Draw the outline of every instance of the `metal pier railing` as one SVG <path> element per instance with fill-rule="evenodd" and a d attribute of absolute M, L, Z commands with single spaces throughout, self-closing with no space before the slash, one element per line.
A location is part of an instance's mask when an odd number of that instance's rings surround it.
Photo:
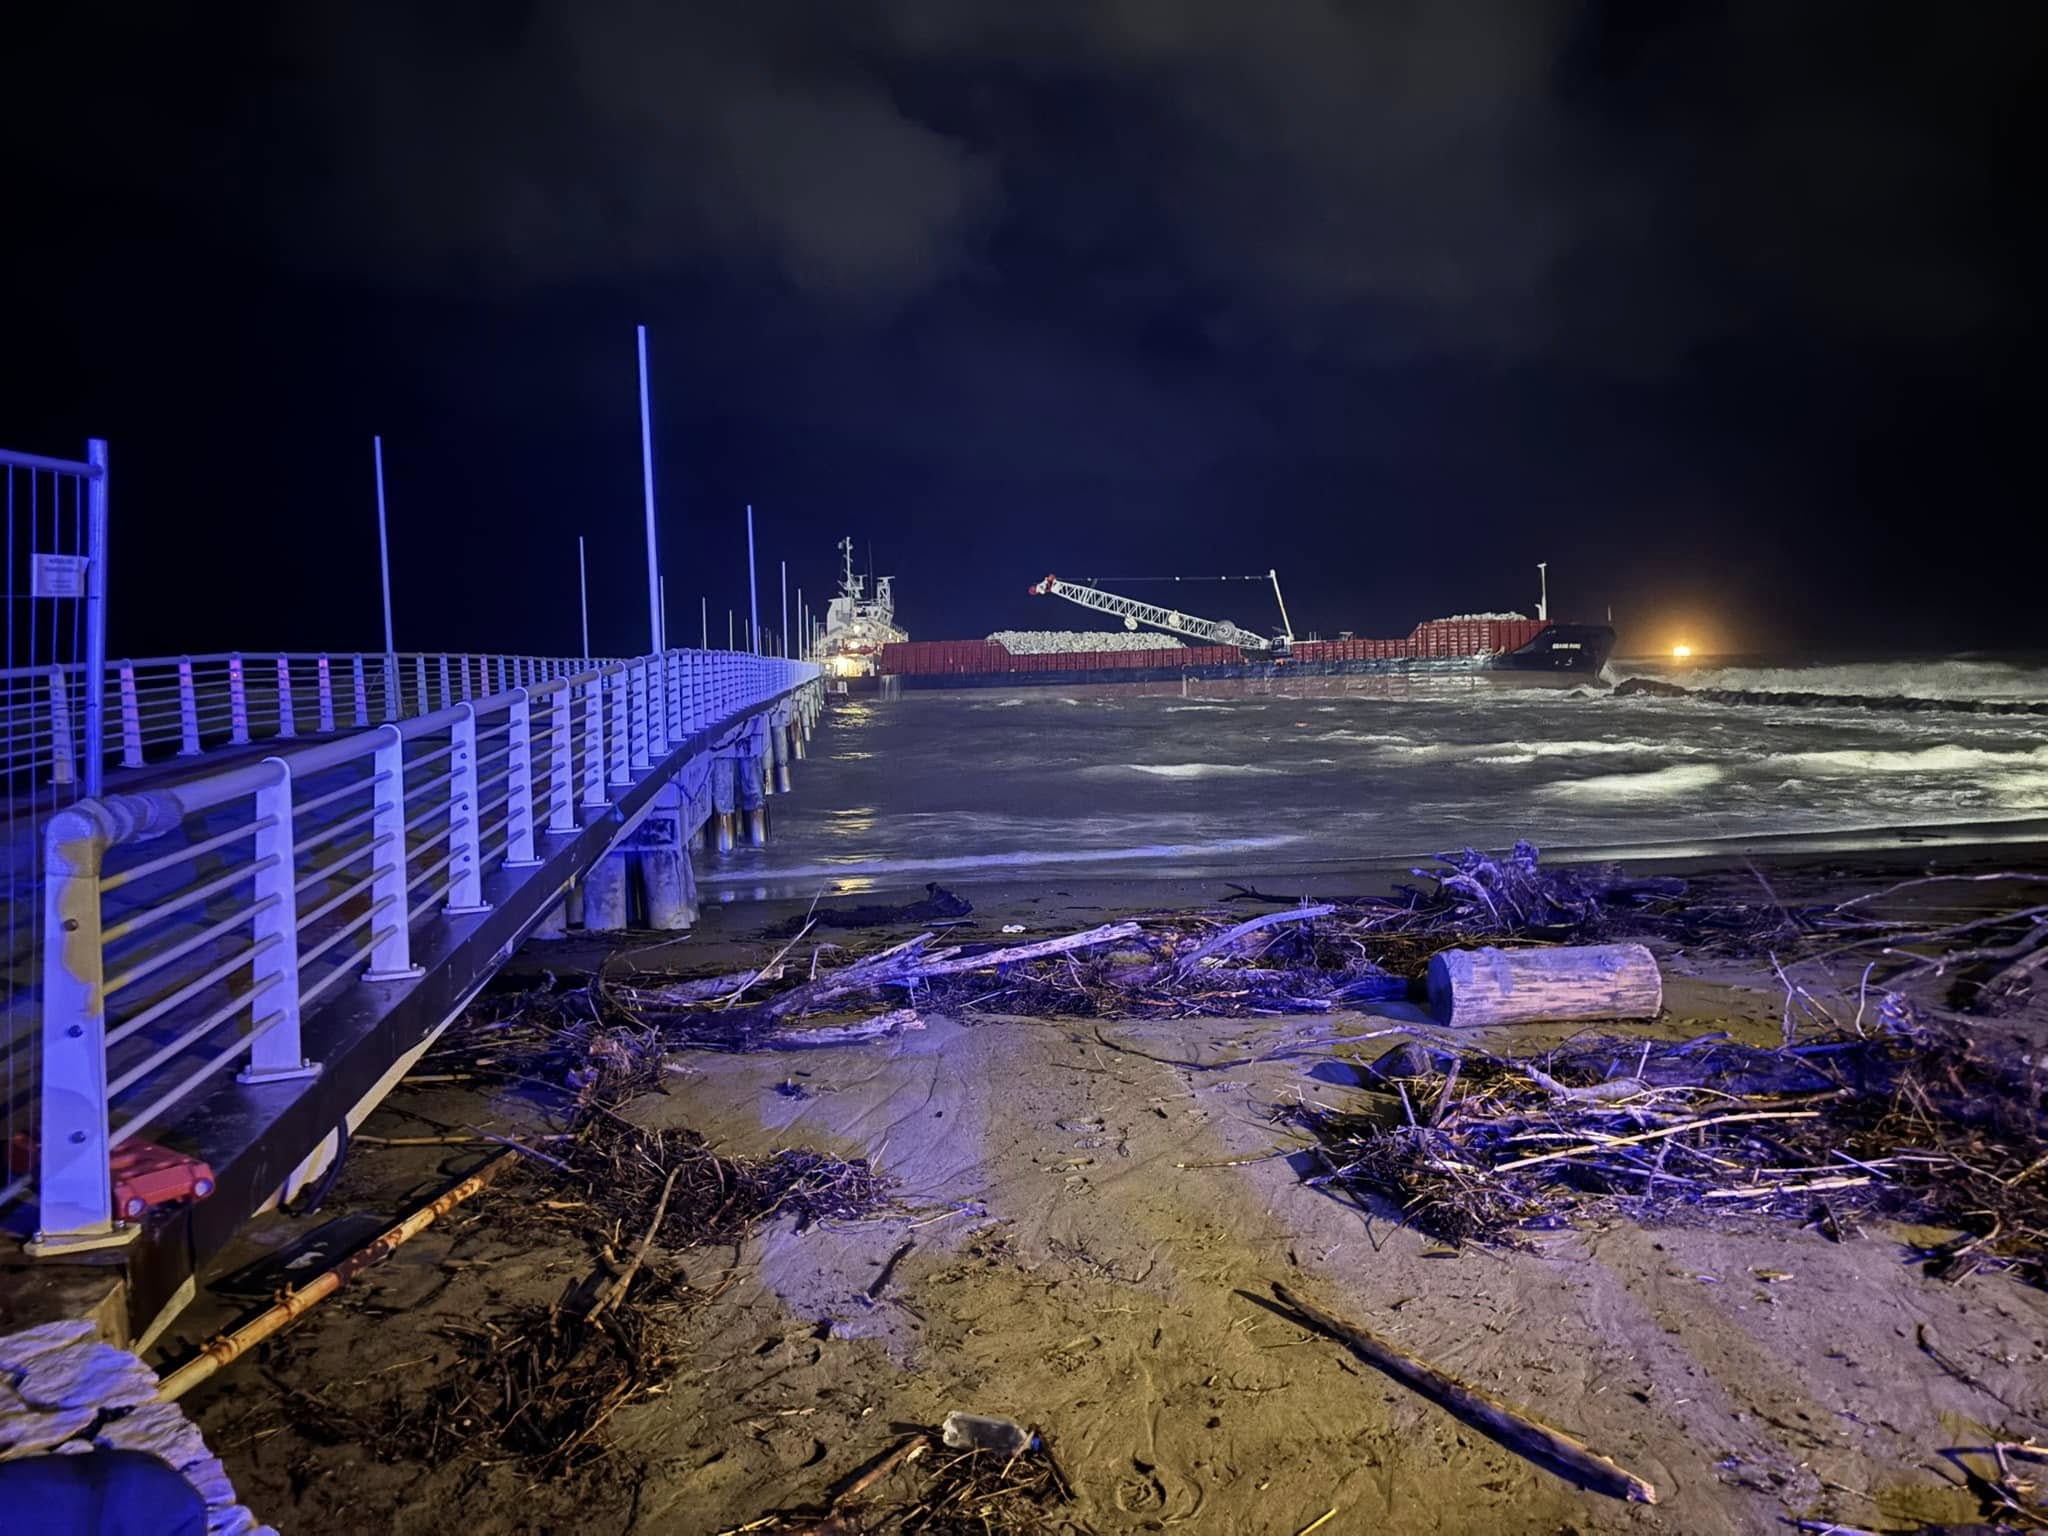
<path fill-rule="evenodd" d="M 124 1241 L 109 1165 L 125 1142 L 177 1126 L 181 1114 L 230 1075 L 254 1089 L 319 1073 L 308 1052 L 306 1019 L 360 982 L 401 987 L 416 977 L 413 936 L 424 924 L 488 912 L 486 877 L 538 867 L 550 836 L 570 834 L 700 731 L 779 702 L 817 675 L 810 664 L 724 652 L 674 651 L 596 665 L 509 656 L 229 656 L 115 664 L 122 761 L 267 740 L 280 750 L 158 787 L 79 800 L 50 817 L 42 830 L 41 933 L 29 1019 L 17 984 L 10 1026 L 11 1122 L 34 1152 L 7 1194 L 34 1193 L 39 1248 L 54 1252 Z"/>

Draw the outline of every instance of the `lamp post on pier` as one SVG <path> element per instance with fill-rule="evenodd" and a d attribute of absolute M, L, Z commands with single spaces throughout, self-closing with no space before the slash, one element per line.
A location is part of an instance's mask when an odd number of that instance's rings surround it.
<path fill-rule="evenodd" d="M 647 553 L 652 651 L 658 655 L 664 648 L 663 623 L 655 514 L 655 501 L 652 463 L 646 326 L 636 326 L 637 336 L 639 405 L 642 447 L 643 491 Z"/>
<path fill-rule="evenodd" d="M 758 587 L 756 575 L 755 547 L 752 506 L 748 503 L 746 510 L 749 588 L 749 650 L 756 655 L 760 653 L 758 611 Z"/>

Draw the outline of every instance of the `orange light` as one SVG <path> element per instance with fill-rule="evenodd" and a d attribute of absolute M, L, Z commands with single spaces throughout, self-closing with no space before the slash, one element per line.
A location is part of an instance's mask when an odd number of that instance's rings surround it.
<path fill-rule="evenodd" d="M 1689 659 L 1693 654 L 1691 645 L 1684 643 L 1673 645 L 1672 652 L 1674 659 L 1681 660 Z"/>

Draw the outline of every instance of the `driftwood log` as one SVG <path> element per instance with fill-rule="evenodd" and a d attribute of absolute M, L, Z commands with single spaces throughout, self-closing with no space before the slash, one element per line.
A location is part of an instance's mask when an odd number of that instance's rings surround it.
<path fill-rule="evenodd" d="M 1654 1017 L 1662 1007 L 1662 978 L 1655 957 L 1641 944 L 1519 949 L 1446 950 L 1430 958 L 1426 983 L 1431 1012 L 1440 1023 L 1457 1027 L 1553 1020 L 1637 1019 Z"/>
<path fill-rule="evenodd" d="M 1480 1388 L 1460 1381 L 1392 1344 L 1361 1325 L 1340 1317 L 1275 1281 L 1271 1290 L 1280 1303 L 1314 1328 L 1346 1344 L 1367 1361 L 1516 1452 L 1569 1475 L 1596 1491 L 1635 1502 L 1656 1503 L 1658 1494 L 1651 1483 L 1591 1450 L 1582 1442 L 1539 1421 Z"/>

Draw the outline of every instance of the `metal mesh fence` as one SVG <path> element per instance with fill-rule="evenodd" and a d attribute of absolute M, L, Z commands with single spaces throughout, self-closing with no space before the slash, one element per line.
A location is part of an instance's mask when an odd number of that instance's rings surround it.
<path fill-rule="evenodd" d="M 89 562 L 96 516 L 104 517 L 104 501 L 94 493 L 105 472 L 100 464 L 0 451 L 0 490 L 6 517 L 5 654 L 0 659 L 0 780 L 5 786 L 6 996 L 0 1031 L 4 1031 L 4 1133 L 9 1162 L 0 1172 L 0 1203 L 13 1194 L 25 1175 L 23 1160 L 35 1137 L 39 1038 L 35 964 L 42 938 L 41 823 L 51 812 L 76 800 L 85 789 L 89 700 L 87 688 Z"/>

